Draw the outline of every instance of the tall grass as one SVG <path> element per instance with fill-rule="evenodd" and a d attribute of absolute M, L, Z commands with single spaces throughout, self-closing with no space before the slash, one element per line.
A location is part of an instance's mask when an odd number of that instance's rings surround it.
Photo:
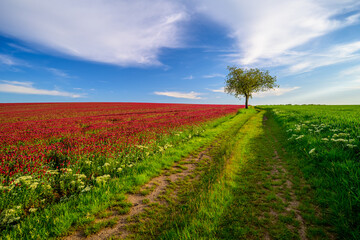
<path fill-rule="evenodd" d="M 277 121 L 281 124 L 288 135 L 288 148 L 299 153 L 302 159 L 300 163 L 300 166 L 306 178 L 315 190 L 318 203 L 325 209 L 325 214 L 329 220 L 329 224 L 334 225 L 339 238 L 346 239 L 360 239 L 360 153 L 359 149 L 360 145 L 360 106 L 326 106 L 309 105 L 305 106 L 263 106 L 262 108 L 270 110 Z"/>

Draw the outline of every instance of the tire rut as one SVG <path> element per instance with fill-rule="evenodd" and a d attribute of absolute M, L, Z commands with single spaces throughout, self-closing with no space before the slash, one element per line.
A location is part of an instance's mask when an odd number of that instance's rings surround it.
<path fill-rule="evenodd" d="M 196 156 L 190 156 L 174 164 L 170 169 L 166 170 L 159 176 L 152 178 L 149 182 L 142 186 L 139 192 L 127 194 L 127 202 L 131 203 L 132 206 L 127 214 L 121 215 L 117 211 L 113 211 L 113 215 L 106 218 L 97 219 L 93 222 L 100 222 L 110 220 L 116 218 L 118 219 L 116 224 L 110 228 L 105 228 L 98 232 L 90 236 L 86 236 L 83 229 L 76 231 L 72 235 L 62 238 L 65 240 L 78 240 L 83 239 L 92 240 L 107 239 L 111 237 L 115 237 L 118 239 L 126 238 L 131 232 L 127 228 L 132 222 L 134 217 L 145 212 L 149 205 L 155 203 L 163 205 L 167 205 L 169 203 L 161 197 L 167 190 L 171 188 L 171 184 L 182 180 L 186 177 L 192 175 L 197 167 L 199 162 L 212 160 L 209 153 L 217 142 L 216 139 L 212 144 Z M 173 191 L 171 198 L 176 200 L 177 194 L 176 190 L 172 189 Z M 196 179 L 196 176 L 192 179 L 192 180 Z"/>
<path fill-rule="evenodd" d="M 273 209 L 270 209 L 270 214 L 277 217 L 281 214 L 290 214 L 292 211 L 295 215 L 295 219 L 299 222 L 298 233 L 300 240 L 307 240 L 306 231 L 307 233 L 307 227 L 299 209 L 300 203 L 296 198 L 295 189 L 293 188 L 293 184 L 290 179 L 293 178 L 284 166 L 285 164 L 281 158 L 277 150 L 273 144 L 273 149 L 274 155 L 273 159 L 275 162 L 269 176 L 274 179 L 284 179 L 284 175 L 286 180 L 280 185 L 277 184 L 272 186 L 273 187 L 280 190 L 275 194 L 286 206 L 284 212 L 278 212 Z M 270 128 L 270 136 L 273 142 L 278 143 L 277 139 L 272 133 Z M 285 199 L 284 193 L 288 189 L 290 196 L 290 200 Z M 267 118 L 264 116 L 263 120 L 263 124 L 266 125 Z M 289 230 L 293 230 L 294 226 L 288 225 Z M 283 147 L 282 150 L 285 154 L 285 150 Z"/>

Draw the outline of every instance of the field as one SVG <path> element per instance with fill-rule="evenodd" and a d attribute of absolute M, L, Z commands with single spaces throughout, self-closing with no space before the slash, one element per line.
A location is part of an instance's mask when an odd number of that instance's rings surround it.
<path fill-rule="evenodd" d="M 1 199 L 0 204 L 1 228 L 6 228 L 16 223 L 26 216 L 56 202 L 63 201 L 75 195 L 89 191 L 95 186 L 103 185 L 111 178 L 121 176 L 122 172 L 135 166 L 137 162 L 143 161 L 164 150 L 201 132 L 203 123 L 230 114 L 235 114 L 240 107 L 236 106 L 161 104 L 151 104 L 131 103 L 127 104 L 109 103 L 93 103 L 65 104 L 2 104 L 0 120 L 1 164 L 0 162 Z"/>
<path fill-rule="evenodd" d="M 262 106 L 246 109 L 238 105 L 206 105 L 131 103 L 45 103 L 41 104 L 0 104 L 0 157 L 0 217 L 1 239 L 45 239 L 52 238 L 79 239 L 119 239 L 123 238 L 146 239 L 283 239 L 360 239 L 360 172 L 359 168 L 360 106 Z"/>
<path fill-rule="evenodd" d="M 337 227 L 336 231 L 342 236 L 347 239 L 360 239 L 360 229 L 359 225 L 360 219 L 360 153 L 359 149 L 360 133 L 360 106 L 274 106 L 269 108 L 288 134 L 288 140 L 291 148 L 299 153 L 303 156 L 303 161 L 300 162 L 300 166 L 309 183 L 316 189 L 316 196 L 320 205 L 326 209 L 327 213 L 331 219 L 330 223 Z"/>

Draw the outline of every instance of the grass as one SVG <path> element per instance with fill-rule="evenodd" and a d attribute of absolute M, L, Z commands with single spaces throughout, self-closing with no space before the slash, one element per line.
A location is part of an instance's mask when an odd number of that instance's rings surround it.
<path fill-rule="evenodd" d="M 159 152 L 150 157 L 145 161 L 139 162 L 134 167 L 124 170 L 120 177 L 111 179 L 108 183 L 91 189 L 91 191 L 82 193 L 67 200 L 47 207 L 41 211 L 37 212 L 26 218 L 14 227 L 8 227 L 1 232 L 0 238 L 17 239 L 21 239 L 25 236 L 29 239 L 46 239 L 55 237 L 64 236 L 69 233 L 72 228 L 86 224 L 91 221 L 97 213 L 101 212 L 113 206 L 113 198 L 120 193 L 124 194 L 133 190 L 147 182 L 153 177 L 161 173 L 161 170 L 174 164 L 189 154 L 194 152 L 201 147 L 205 146 L 213 141 L 217 135 L 232 127 L 239 117 L 241 119 L 243 114 L 239 114 L 221 118 L 211 122 L 207 126 L 203 127 L 204 131 L 185 141 L 179 143 L 176 148 L 169 148 L 162 152 Z"/>
<path fill-rule="evenodd" d="M 115 217 L 109 220 L 99 222 L 91 224 L 92 225 L 87 226 L 84 230 L 84 232 L 85 236 L 89 236 L 98 232 L 104 228 L 111 227 L 115 226 L 117 222 L 119 219 Z"/>
<path fill-rule="evenodd" d="M 285 161 L 278 168 L 277 174 L 273 176 L 269 173 L 278 162 L 273 150 L 278 152 L 281 159 L 294 159 L 282 150 L 283 145 L 273 140 L 275 136 L 280 139 L 282 137 L 281 130 L 273 120 L 263 127 L 262 121 L 265 111 L 258 113 L 253 109 L 248 112 L 249 118 L 235 126 L 222 137 L 217 146 L 212 152 L 212 161 L 198 171 L 200 181 L 182 181 L 178 183 L 179 199 L 168 207 L 156 206 L 151 210 L 157 214 L 145 214 L 140 217 L 140 221 L 131 228 L 136 233 L 130 238 L 139 239 L 145 238 L 150 239 L 257 239 L 267 237 L 278 239 L 300 239 L 301 224 L 298 219 L 297 208 L 286 210 L 292 202 L 299 201 L 305 215 L 309 212 L 309 218 L 306 226 L 309 230 L 304 233 L 312 239 L 320 239 L 328 236 L 326 227 L 320 219 L 315 214 L 315 205 L 311 202 L 312 192 L 306 188 L 298 168 Z M 286 183 L 290 178 L 293 182 L 291 189 L 287 188 Z M 292 179 L 295 174 L 300 177 Z M 297 199 L 295 192 L 299 192 Z"/>
<path fill-rule="evenodd" d="M 138 236 L 133 238 L 151 238 L 161 233 L 165 234 L 166 230 L 170 228 L 167 224 L 175 224 L 178 226 L 186 222 L 190 216 L 182 213 L 190 213 L 194 212 L 194 208 L 198 208 L 194 201 L 188 201 L 185 199 L 191 199 L 196 196 L 205 196 L 204 188 L 212 185 L 216 180 L 216 176 L 222 173 L 222 167 L 225 167 L 226 156 L 231 155 L 231 149 L 230 145 L 234 144 L 233 138 L 244 123 L 257 112 L 253 109 L 243 112 L 246 114 L 241 114 L 233 126 L 233 127 L 222 133 L 220 137 L 217 140 L 217 147 L 214 149 L 212 154 L 217 154 L 222 163 L 216 162 L 209 162 L 205 163 L 209 159 L 204 158 L 198 164 L 197 170 L 194 173 L 194 175 L 199 175 L 200 183 L 197 181 L 190 181 L 191 177 L 188 178 L 176 183 L 176 187 L 175 188 L 179 195 L 184 195 L 183 197 L 185 204 L 178 205 L 178 201 L 172 197 L 172 189 L 163 195 L 162 198 L 168 202 L 170 210 L 163 206 L 152 206 L 152 210 L 155 214 L 148 213 L 137 218 L 138 223 L 131 227 L 132 229 L 137 232 Z M 172 236 L 170 238 L 176 238 L 179 236 Z M 152 218 L 152 222 L 147 219 Z M 173 220 L 177 219 L 177 223 Z"/>
<path fill-rule="evenodd" d="M 292 152 L 297 153 L 299 159 L 296 163 L 300 168 L 310 186 L 316 190 L 315 193 L 316 202 L 322 207 L 322 211 L 328 224 L 334 226 L 338 237 L 344 239 L 360 239 L 360 190 L 360 163 L 359 161 L 360 153 L 359 149 L 360 145 L 360 106 L 263 106 L 267 109 L 272 112 L 273 117 L 276 121 L 287 133 L 284 142 L 289 142 L 286 145 L 287 150 Z M 318 232 L 318 229 L 311 229 L 314 234 Z M 305 217 L 306 218 L 313 213 L 309 212 Z"/>

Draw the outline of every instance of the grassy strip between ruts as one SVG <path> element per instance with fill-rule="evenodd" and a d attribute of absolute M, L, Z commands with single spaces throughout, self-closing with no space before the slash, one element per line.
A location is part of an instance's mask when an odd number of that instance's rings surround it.
<path fill-rule="evenodd" d="M 286 161 L 279 165 L 279 160 L 275 150 L 281 152 L 280 157 L 290 159 L 286 152 L 281 150 L 282 144 L 274 140 L 269 127 L 262 124 L 264 112 L 262 111 L 248 120 L 244 125 L 240 125 L 227 132 L 212 153 L 213 162 L 201 174 L 199 180 L 189 184 L 182 183 L 182 190 L 178 201 L 166 208 L 156 207 L 151 210 L 152 215 L 147 215 L 148 219 L 144 219 L 134 227 L 136 234 L 130 237 L 138 239 L 146 238 L 167 239 L 256 239 L 263 238 L 286 239 L 297 239 L 306 237 L 319 239 L 328 237 L 325 227 L 316 215 L 315 208 L 311 200 L 311 191 L 303 182 L 297 167 L 288 165 Z M 293 184 L 289 188 L 286 183 L 289 178 Z M 301 202 L 293 207 L 297 201 Z M 275 126 L 272 120 L 271 127 Z M 293 178 L 294 173 L 299 175 Z M 276 134 L 280 131 L 277 127 Z M 272 170 L 277 165 L 276 171 Z M 285 168 L 290 168 L 289 173 Z"/>
<path fill-rule="evenodd" d="M 171 166 L 175 162 L 180 161 L 182 158 L 213 141 L 217 135 L 230 128 L 240 119 L 247 118 L 249 115 L 241 114 L 234 116 L 229 116 L 218 119 L 207 124 L 204 132 L 173 148 L 170 148 L 160 154 L 155 155 L 146 161 L 140 162 L 130 169 L 124 172 L 122 176 L 111 180 L 103 186 L 95 187 L 89 192 L 84 193 L 49 207 L 33 214 L 14 227 L 6 229 L 2 232 L 0 237 L 4 239 L 48 239 L 68 234 L 71 227 L 85 225 L 91 223 L 95 218 L 95 214 L 112 206 L 113 203 L 117 204 L 116 198 L 119 198 L 127 192 L 145 183 L 150 179 L 160 173 L 161 169 Z M 240 109 L 239 113 L 243 113 L 245 111 Z"/>

